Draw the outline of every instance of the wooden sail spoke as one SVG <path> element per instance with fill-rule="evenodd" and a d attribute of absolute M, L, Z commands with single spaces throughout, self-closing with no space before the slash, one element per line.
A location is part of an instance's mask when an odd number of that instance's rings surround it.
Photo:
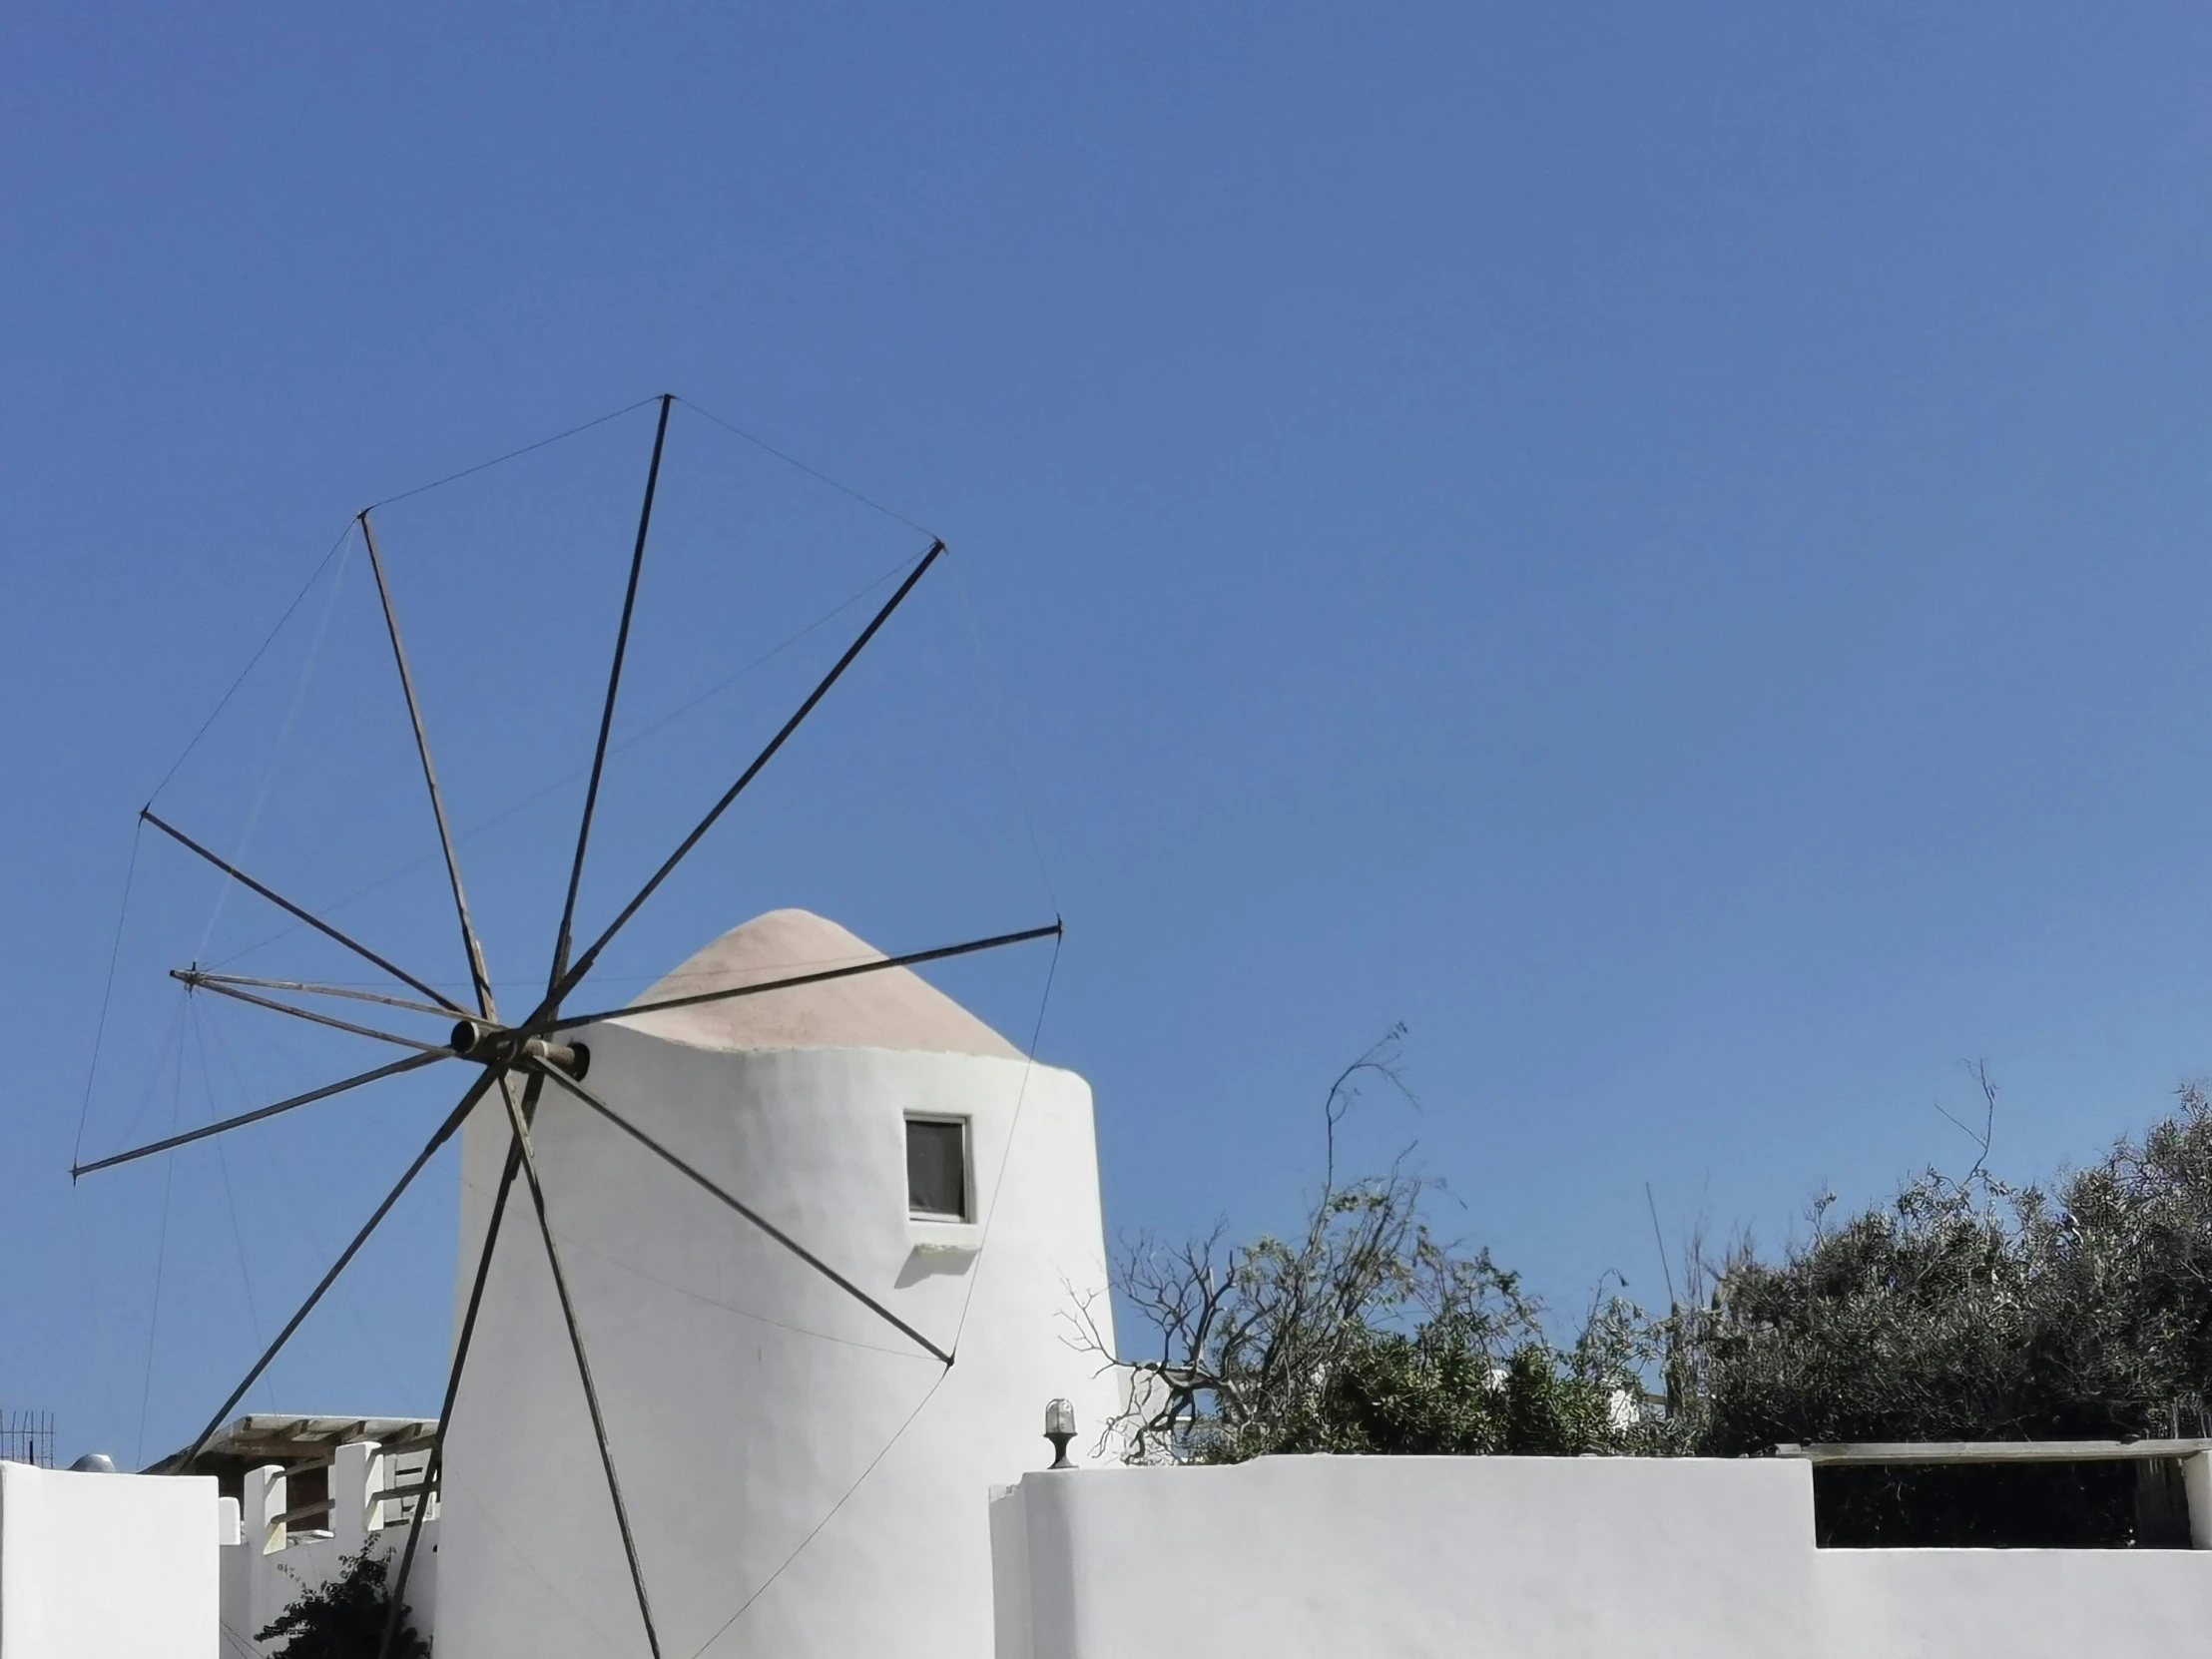
<path fill-rule="evenodd" d="M 440 1050 L 418 1054 L 233 1117 L 118 1154 L 73 1167 L 72 1179 L 144 1158 L 242 1127 L 382 1079 L 421 1068 L 451 1056 L 449 1050 Z"/>
<path fill-rule="evenodd" d="M 427 733 L 402 640 L 390 589 L 366 508 L 357 517 L 366 546 L 413 731 L 417 752 L 430 800 L 480 1013 L 494 1018 L 496 1011 L 483 952 L 470 915 L 449 824 L 429 747 Z"/>
<path fill-rule="evenodd" d="M 533 1020 L 557 1009 L 565 996 L 586 975 L 604 948 L 700 841 L 729 807 L 757 777 L 833 686 L 945 550 L 945 544 L 938 539 L 824 678 L 747 769 L 594 941 L 559 978 Z"/>
<path fill-rule="evenodd" d="M 425 1167 L 458 1129 L 489 1087 L 495 1074 L 487 1070 L 471 1085 L 342 1252 L 177 1463 L 176 1473 L 190 1473 L 199 1455 L 241 1399 L 267 1370 Z"/>
<path fill-rule="evenodd" d="M 362 1001 L 449 1018 L 454 1009 L 349 986 L 305 981 L 273 979 L 215 972 L 194 968 L 172 974 L 191 984 L 211 987 L 225 985 L 283 991 L 326 997 Z"/>
<path fill-rule="evenodd" d="M 505 1074 L 499 1073 L 499 1085 L 529 1191 L 586 1402 L 647 1639 L 654 1659 L 660 1659 L 660 1644 L 648 1593 L 606 1427 L 603 1411 L 557 1242 L 550 1224 L 542 1184 L 523 1111 L 517 1105 Z M 529 1086 L 533 1104 L 542 1079 L 533 1076 Z"/>
<path fill-rule="evenodd" d="M 436 1490 L 443 1466 L 445 1446 L 506 1208 L 521 1161 L 520 1143 L 512 1138 L 474 1273 L 462 1324 L 455 1345 L 440 1413 L 423 1474 L 422 1489 L 425 1494 Z M 405 1595 L 427 1513 L 426 1504 L 416 1510 L 416 1525 L 411 1525 L 388 1596 L 387 1614 L 376 1659 L 388 1659 L 405 1605 Z"/>
<path fill-rule="evenodd" d="M 370 1027 L 260 995 L 228 982 L 209 978 L 191 969 L 171 969 L 171 976 L 191 988 L 199 989 L 331 1028 L 395 1045 L 441 1056 L 453 1052 L 449 1046 Z"/>
<path fill-rule="evenodd" d="M 469 1011 L 451 998 L 263 883 L 145 808 L 138 816 L 146 822 L 264 898 L 384 971 L 422 993 L 453 1014 L 463 1014 Z"/>
<path fill-rule="evenodd" d="M 1052 924 L 936 948 L 862 962 L 797 976 L 641 1003 L 598 1013 L 558 1017 L 532 1029 L 548 1032 L 570 1029 L 605 1020 L 665 1011 L 826 982 L 959 956 L 1058 935 L 1064 930 L 1058 919 Z"/>
<path fill-rule="evenodd" d="M 553 1066 L 540 1066 L 539 1073 L 557 1084 L 825 1278 L 949 1368 L 954 1357 L 780 1228 L 619 1113 L 582 1084 Z"/>
<path fill-rule="evenodd" d="M 613 658 L 568 884 L 548 980 L 549 994 L 567 971 L 572 941 L 572 925 L 607 753 L 642 569 L 673 398 L 672 393 L 663 395 Z"/>

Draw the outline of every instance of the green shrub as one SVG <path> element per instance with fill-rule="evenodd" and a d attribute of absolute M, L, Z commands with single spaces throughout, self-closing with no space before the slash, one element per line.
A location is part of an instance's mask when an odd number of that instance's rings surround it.
<path fill-rule="evenodd" d="M 338 1572 L 315 1589 L 299 1596 L 274 1623 L 256 1634 L 257 1642 L 283 1641 L 274 1652 L 283 1659 L 378 1659 L 389 1608 L 387 1584 L 388 1561 L 364 1551 L 340 1560 Z M 407 1621 L 408 1609 L 402 1608 L 399 1628 L 390 1651 L 390 1659 L 427 1659 L 431 1647 Z"/>

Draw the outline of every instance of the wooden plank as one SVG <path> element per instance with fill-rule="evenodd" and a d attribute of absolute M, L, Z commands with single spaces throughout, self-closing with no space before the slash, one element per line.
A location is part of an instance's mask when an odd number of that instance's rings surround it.
<path fill-rule="evenodd" d="M 1775 1447 L 1777 1457 L 1803 1459 L 1822 1465 L 1988 1464 L 2022 1462 L 2133 1461 L 2181 1458 L 2212 1451 L 2212 1438 L 2154 1439 L 2128 1440 L 1896 1442 L 1785 1444 Z"/>

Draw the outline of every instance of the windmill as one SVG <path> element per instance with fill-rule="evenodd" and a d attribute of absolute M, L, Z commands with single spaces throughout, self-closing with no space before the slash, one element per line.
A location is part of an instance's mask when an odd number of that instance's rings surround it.
<path fill-rule="evenodd" d="M 555 1294 L 647 1646 L 660 1659 L 661 1638 L 589 1352 L 553 1223 L 533 1129 L 549 1090 L 576 1103 L 651 1157 L 669 1176 L 711 1200 L 948 1373 L 958 1341 L 941 1345 L 811 1246 L 590 1086 L 590 1051 L 570 1034 L 610 1019 L 660 1014 L 876 974 L 1061 935 L 1059 922 L 927 949 L 578 1013 L 571 1006 L 603 952 L 775 758 L 946 551 L 935 537 L 896 588 L 762 750 L 603 928 L 578 950 L 577 912 L 652 523 L 674 396 L 663 395 L 584 800 L 543 993 L 521 1017 L 502 1016 L 466 892 L 447 810 L 374 523 L 367 509 L 354 520 L 371 569 L 438 841 L 471 989 L 465 1001 L 450 995 L 224 857 L 146 806 L 140 820 L 248 890 L 417 994 L 410 996 L 301 979 L 264 978 L 191 967 L 171 970 L 189 988 L 408 1049 L 405 1057 L 233 1116 L 73 1167 L 73 1179 L 174 1150 L 399 1075 L 445 1065 L 474 1071 L 460 1097 L 173 1468 L 188 1473 L 210 1441 L 428 1166 L 486 1099 L 495 1099 L 507 1126 L 505 1157 L 459 1322 L 422 1490 L 435 1490 L 502 1229 L 518 1179 L 525 1189 Z M 437 1044 L 300 1004 L 299 997 L 379 1005 L 453 1022 L 447 1040 Z M 390 1648 L 422 1529 L 410 1528 L 392 1590 L 384 1650 Z"/>

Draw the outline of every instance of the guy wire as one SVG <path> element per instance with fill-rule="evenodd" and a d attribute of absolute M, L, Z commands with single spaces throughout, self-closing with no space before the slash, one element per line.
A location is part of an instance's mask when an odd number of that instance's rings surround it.
<path fill-rule="evenodd" d="M 1019 765 L 1009 699 L 1003 678 L 997 672 L 996 661 L 986 649 L 981 623 L 958 560 L 948 560 L 952 581 L 967 617 L 976 676 L 998 726 L 1002 756 L 1047 899 L 1057 911 L 1059 907 Z"/>
<path fill-rule="evenodd" d="M 695 402 L 679 396 L 677 401 L 762 451 L 845 495 L 858 503 L 935 541 L 941 539 L 929 528 L 888 507 L 716 414 Z"/>
<path fill-rule="evenodd" d="M 1009 1165 L 1042 1030 L 1065 931 L 1054 933 L 1052 955 L 1040 997 L 1039 1006 L 1010 1124 L 992 1186 L 990 1207 L 986 1212 L 975 1255 L 967 1279 L 967 1290 L 949 1349 L 956 1358 L 961 1335 L 987 1255 L 990 1232 L 1003 1189 L 1004 1175 Z"/>
<path fill-rule="evenodd" d="M 346 525 L 245 666 L 148 797 L 149 806 L 157 799 L 242 686 L 318 580 L 330 561 L 339 551 L 354 526 L 349 519 Z"/>
<path fill-rule="evenodd" d="M 622 754 L 681 719 L 832 621 L 909 568 L 919 555 L 908 555 L 821 615 L 706 690 L 609 746 L 609 759 Z M 456 844 L 464 844 L 542 801 L 586 774 L 589 768 L 580 766 L 545 784 L 487 818 L 456 831 Z M 388 871 L 359 888 L 320 907 L 325 913 L 334 913 L 410 873 L 435 862 L 439 854 L 430 851 Z M 302 924 L 295 921 L 207 965 L 226 966 L 297 931 Z M 520 984 L 524 981 L 506 981 L 501 984 Z"/>
<path fill-rule="evenodd" d="M 568 429 L 426 483 L 403 490 L 371 504 L 363 511 L 371 511 L 436 489 L 577 435 L 658 401 L 658 393 Z"/>
<path fill-rule="evenodd" d="M 153 1292 L 143 1380 L 141 1409 L 134 1461 L 142 1469 L 146 1463 L 144 1453 L 165 1269 L 176 1156 L 173 1150 L 164 1156 L 164 1185 Z M 176 1078 L 171 1124 L 174 1133 L 180 1114 L 185 1045 L 181 1029 L 177 1049 Z"/>
<path fill-rule="evenodd" d="M 325 608 L 269 763 L 268 769 L 232 857 L 234 865 L 243 859 L 269 796 L 321 657 L 349 561 L 349 547 L 333 578 Z M 197 954 L 204 957 L 235 880 L 228 874 L 219 888 Z"/>
<path fill-rule="evenodd" d="M 251 1332 L 258 1348 L 265 1346 L 236 1199 L 223 1137 L 217 1137 L 213 1142 L 239 1262 Z M 192 1016 L 192 1034 L 198 1054 L 209 1120 L 213 1121 L 217 1115 L 205 1027 L 199 1009 L 195 1006 Z M 276 1410 L 273 1369 L 263 1379 L 271 1410 Z"/>
<path fill-rule="evenodd" d="M 866 1466 L 823 1517 L 801 1540 L 769 1576 L 693 1654 L 690 1659 L 701 1659 L 774 1584 L 830 1523 L 895 1446 L 933 1397 L 950 1373 L 948 1368 L 940 1370 L 921 1399 Z"/>
<path fill-rule="evenodd" d="M 125 929 L 136 864 L 145 826 L 142 819 L 135 822 L 131 850 L 108 963 L 84 1095 L 72 1153 L 72 1170 L 82 1163 L 83 1141 L 100 1060 L 123 934 Z"/>

